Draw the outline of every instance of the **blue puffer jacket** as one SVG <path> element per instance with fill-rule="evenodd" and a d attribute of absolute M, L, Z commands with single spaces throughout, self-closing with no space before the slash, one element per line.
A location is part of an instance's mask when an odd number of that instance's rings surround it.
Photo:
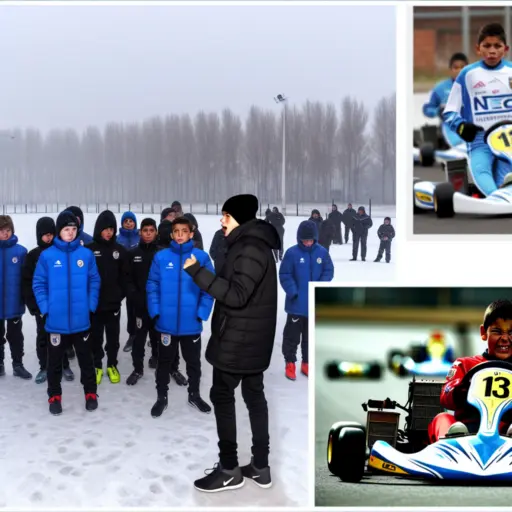
<path fill-rule="evenodd" d="M 116 241 L 128 250 L 130 250 L 138 246 L 140 239 L 138 232 L 137 225 L 137 219 L 134 213 L 129 211 L 123 213 L 121 220 L 121 226 L 119 230 L 119 234 Z M 126 219 L 131 219 L 135 224 L 135 228 L 131 230 L 128 230 L 122 227 L 122 225 Z"/>
<path fill-rule="evenodd" d="M 47 314 L 45 329 L 48 333 L 69 334 L 79 333 L 90 330 L 90 313 L 95 312 L 98 304 L 101 280 L 92 250 L 82 247 L 79 237 L 69 244 L 56 237 L 52 246 L 42 252 L 37 264 L 33 280 L 33 290 L 41 314 Z"/>
<path fill-rule="evenodd" d="M 298 229 L 297 238 L 298 244 L 288 249 L 285 254 L 279 270 L 280 283 L 286 294 L 285 311 L 289 314 L 308 317 L 308 283 L 314 281 L 332 281 L 334 274 L 334 266 L 328 251 L 317 243 L 318 238 L 315 226 L 311 226 L 311 221 L 303 221 Z M 316 242 L 310 247 L 305 247 L 300 240 L 312 240 Z"/>
<path fill-rule="evenodd" d="M 200 265 L 214 273 L 213 265 L 207 253 L 194 247 L 193 240 L 180 245 L 172 240 L 170 247 L 155 254 L 150 271 L 146 287 L 147 293 L 149 317 L 153 318 L 159 314 L 155 329 L 159 332 L 174 335 L 194 335 L 199 334 L 203 331 L 202 321 L 207 321 L 212 310 L 214 299 L 195 284 L 191 276 L 182 269 L 187 258 L 193 253 Z"/>
<path fill-rule="evenodd" d="M 25 307 L 22 296 L 22 268 L 27 253 L 27 249 L 21 245 L 19 245 L 17 236 L 13 235 L 8 240 L 0 241 L 0 319 L 3 320 L 20 317 L 25 313 Z"/>

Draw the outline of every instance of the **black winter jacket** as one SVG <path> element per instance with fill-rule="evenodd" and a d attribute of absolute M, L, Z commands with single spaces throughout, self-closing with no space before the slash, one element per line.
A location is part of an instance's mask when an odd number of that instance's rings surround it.
<path fill-rule="evenodd" d="M 369 229 L 373 226 L 373 222 L 371 218 L 365 213 L 361 215 L 355 214 L 354 219 L 353 228 L 355 233 L 359 235 L 363 235 L 367 234 Z"/>
<path fill-rule="evenodd" d="M 117 223 L 114 214 L 109 211 L 103 211 L 97 218 L 94 230 L 93 238 L 93 242 L 86 245 L 94 254 L 101 280 L 100 296 L 96 312 L 105 312 L 118 311 L 124 298 L 126 297 L 126 290 L 129 271 L 128 255 L 126 249 L 116 242 L 116 234 L 108 242 L 101 237 L 102 230 L 109 227 L 114 227 L 114 233 L 117 233 L 117 226 L 111 226 Z"/>
<path fill-rule="evenodd" d="M 377 234 L 380 240 L 383 240 L 384 237 L 387 237 L 388 241 L 391 241 L 395 236 L 395 232 L 394 227 L 390 224 L 382 224 L 379 228 Z"/>
<path fill-rule="evenodd" d="M 278 249 L 280 245 L 279 235 L 273 226 L 262 220 L 252 220 L 236 228 L 226 239 L 228 247 L 225 263 L 218 276 L 213 274 L 197 263 L 186 269 L 198 286 L 216 299 L 212 320 L 211 329 L 212 334 L 206 350 L 206 358 L 214 367 L 226 372 L 237 374 L 250 374 L 265 371 L 269 366 L 273 349 L 276 328 L 278 291 L 276 266 L 272 250 Z"/>
<path fill-rule="evenodd" d="M 133 304 L 135 316 L 141 318 L 147 315 L 147 299 L 146 286 L 149 273 L 155 253 L 159 250 L 156 241 L 147 245 L 141 239 L 139 246 L 128 252 L 129 260 L 129 277 L 127 280 L 127 296 Z"/>
<path fill-rule="evenodd" d="M 320 228 L 319 234 L 318 243 L 327 249 L 331 245 L 334 237 L 336 233 L 336 228 L 334 223 L 329 219 L 327 219 L 321 223 Z"/>
<path fill-rule="evenodd" d="M 226 238 L 222 229 L 219 229 L 214 235 L 209 252 L 209 254 L 212 259 L 214 263 L 215 272 L 218 274 L 224 264 L 226 255 L 227 246 L 226 242 Z"/>

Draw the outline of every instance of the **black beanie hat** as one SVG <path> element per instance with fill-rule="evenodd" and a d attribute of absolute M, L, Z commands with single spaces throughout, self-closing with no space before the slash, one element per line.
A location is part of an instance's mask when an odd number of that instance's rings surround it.
<path fill-rule="evenodd" d="M 60 237 L 60 233 L 64 227 L 79 227 L 79 222 L 76 216 L 69 210 L 65 210 L 59 214 L 56 223 L 56 231 L 58 236 Z"/>
<path fill-rule="evenodd" d="M 50 217 L 42 217 L 37 220 L 36 226 L 36 235 L 38 242 L 42 237 L 44 235 L 49 234 L 56 235 L 56 228 L 55 221 Z"/>
<path fill-rule="evenodd" d="M 255 219 L 258 211 L 258 200 L 255 195 L 247 194 L 242 194 L 231 197 L 227 200 L 222 207 L 222 211 L 229 214 L 241 225 Z"/>
<path fill-rule="evenodd" d="M 144 218 L 141 223 L 140 227 L 141 231 L 144 227 L 149 226 L 153 226 L 155 229 L 156 231 L 157 227 L 156 222 L 154 219 L 150 218 Z"/>
<path fill-rule="evenodd" d="M 67 211 L 71 212 L 74 216 L 78 218 L 80 222 L 80 226 L 83 226 L 84 222 L 84 216 L 83 212 L 80 207 L 76 206 L 71 206 L 66 208 Z"/>
<path fill-rule="evenodd" d="M 101 233 L 104 229 L 111 228 L 114 230 L 114 235 L 112 239 L 114 241 L 116 237 L 115 233 L 117 232 L 117 221 L 115 216 L 113 212 L 109 210 L 105 210 L 100 213 L 96 220 L 93 236 L 93 238 L 97 241 L 101 239 Z"/>

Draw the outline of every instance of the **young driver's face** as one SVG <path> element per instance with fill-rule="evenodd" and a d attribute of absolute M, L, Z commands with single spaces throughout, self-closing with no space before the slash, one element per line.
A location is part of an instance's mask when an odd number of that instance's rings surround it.
<path fill-rule="evenodd" d="M 172 236 L 173 240 L 177 242 L 178 244 L 182 244 L 187 242 L 193 238 L 193 232 L 191 232 L 189 226 L 184 224 L 178 224 L 173 227 Z"/>
<path fill-rule="evenodd" d="M 135 228 L 135 223 L 132 219 L 128 218 L 123 222 L 123 228 L 129 230 L 131 230 Z"/>
<path fill-rule="evenodd" d="M 467 62 L 466 62 L 462 60 L 457 60 L 452 63 L 452 64 L 450 68 L 450 75 L 453 80 L 455 80 L 459 74 L 462 69 L 467 65 Z"/>
<path fill-rule="evenodd" d="M 111 240 L 114 234 L 114 229 L 112 228 L 107 228 L 103 230 L 102 229 L 101 236 L 102 238 L 107 241 Z"/>
<path fill-rule="evenodd" d="M 3 228 L 5 229 L 0 229 L 0 240 L 8 240 L 11 238 L 12 234 L 12 230 L 9 228 Z"/>
<path fill-rule="evenodd" d="M 488 342 L 488 354 L 499 359 L 507 359 L 512 356 L 512 319 L 510 320 L 498 319 L 485 330 L 483 324 L 480 328 L 482 340 Z"/>
<path fill-rule="evenodd" d="M 476 47 L 477 54 L 484 60 L 485 64 L 492 67 L 497 65 L 508 51 L 509 47 L 499 38 L 495 36 L 488 36 L 479 44 Z"/>
<path fill-rule="evenodd" d="M 143 226 L 145 227 L 140 230 L 140 235 L 143 242 L 147 244 L 147 243 L 151 243 L 155 241 L 157 235 L 157 231 L 155 227 L 151 225 L 148 226 Z"/>
<path fill-rule="evenodd" d="M 223 217 L 221 218 L 221 222 L 222 228 L 226 237 L 236 228 L 239 226 L 238 222 L 229 214 L 225 212 L 223 212 Z"/>

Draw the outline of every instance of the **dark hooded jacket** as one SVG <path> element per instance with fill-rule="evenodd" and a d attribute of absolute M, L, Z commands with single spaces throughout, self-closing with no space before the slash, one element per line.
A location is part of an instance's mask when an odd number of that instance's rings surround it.
<path fill-rule="evenodd" d="M 320 225 L 318 243 L 325 248 L 329 250 L 330 245 L 331 245 L 336 233 L 336 229 L 334 224 L 330 218 L 326 218 Z"/>
<path fill-rule="evenodd" d="M 346 227 L 350 228 L 352 227 L 354 222 L 354 218 L 357 214 L 356 210 L 353 208 L 349 208 L 345 209 L 342 215 L 342 221 Z"/>
<path fill-rule="evenodd" d="M 127 277 L 129 272 L 128 263 L 128 255 L 126 249 L 116 241 L 117 223 L 115 216 L 111 211 L 105 210 L 99 214 L 95 224 L 93 241 L 85 247 L 93 251 L 101 280 L 100 296 L 96 312 L 105 312 L 118 311 L 126 294 Z M 101 232 L 107 228 L 114 228 L 114 235 L 108 242 L 101 237 Z"/>
<path fill-rule="evenodd" d="M 82 210 L 77 206 L 71 206 L 66 208 L 67 211 L 69 211 L 79 219 L 80 223 L 78 230 L 78 235 L 77 237 L 80 241 L 81 245 L 87 245 L 93 241 L 93 237 L 84 231 L 84 215 Z"/>
<path fill-rule="evenodd" d="M 36 229 L 37 247 L 28 252 L 22 268 L 22 287 L 23 299 L 31 315 L 35 316 L 39 311 L 32 287 L 35 270 L 40 256 L 43 251 L 52 245 L 52 243 L 48 244 L 41 239 L 46 234 L 52 233 L 55 237 L 56 231 L 55 221 L 49 217 L 41 217 L 36 224 Z"/>
<path fill-rule="evenodd" d="M 315 209 L 311 211 L 311 216 L 308 220 L 313 222 L 316 224 L 318 233 L 320 233 L 320 230 L 323 219 L 320 214 L 319 210 Z M 319 217 L 315 218 L 314 219 L 313 215 L 318 213 Z"/>
<path fill-rule="evenodd" d="M 214 267 L 217 275 L 225 262 L 225 256 L 227 248 L 226 239 L 223 229 L 220 229 L 215 232 L 211 245 L 209 252 L 210 256 L 214 263 Z"/>
<path fill-rule="evenodd" d="M 389 225 L 384 223 L 379 227 L 377 234 L 379 238 L 382 241 L 385 237 L 389 241 L 393 240 L 395 236 L 395 231 L 393 226 L 391 225 L 391 220 L 390 217 L 387 217 L 383 220 L 388 220 L 390 221 Z"/>
<path fill-rule="evenodd" d="M 277 211 L 272 211 L 271 223 L 276 229 L 281 239 L 283 238 L 285 229 L 284 230 L 285 219 L 284 215 L 276 208 Z"/>
<path fill-rule="evenodd" d="M 277 308 L 277 274 L 275 260 L 272 251 L 278 249 L 280 245 L 279 236 L 274 227 L 264 221 L 256 219 L 242 224 L 230 233 L 226 240 L 227 246 L 226 260 L 218 276 L 213 274 L 197 263 L 186 269 L 200 288 L 216 299 L 211 326 L 212 334 L 206 350 L 206 358 L 214 367 L 226 372 L 238 374 L 250 374 L 265 371 L 270 364 L 276 330 Z"/>
<path fill-rule="evenodd" d="M 164 249 L 169 247 L 171 242 L 172 222 L 168 220 L 162 220 L 158 226 L 158 230 L 157 241 L 158 250 Z"/>
<path fill-rule="evenodd" d="M 193 236 L 194 247 L 200 249 L 200 250 L 204 250 L 203 239 L 201 234 L 198 228 L 198 223 L 195 217 L 192 213 L 187 213 L 183 215 L 186 218 L 193 224 L 194 228 L 194 238 Z"/>
<path fill-rule="evenodd" d="M 365 210 L 366 209 L 362 206 L 358 208 L 358 212 L 360 209 L 363 213 L 360 215 L 358 214 L 354 215 L 354 221 L 353 228 L 355 233 L 359 235 L 363 235 L 367 234 L 369 229 L 373 226 L 373 222 L 370 216 L 366 214 Z"/>

